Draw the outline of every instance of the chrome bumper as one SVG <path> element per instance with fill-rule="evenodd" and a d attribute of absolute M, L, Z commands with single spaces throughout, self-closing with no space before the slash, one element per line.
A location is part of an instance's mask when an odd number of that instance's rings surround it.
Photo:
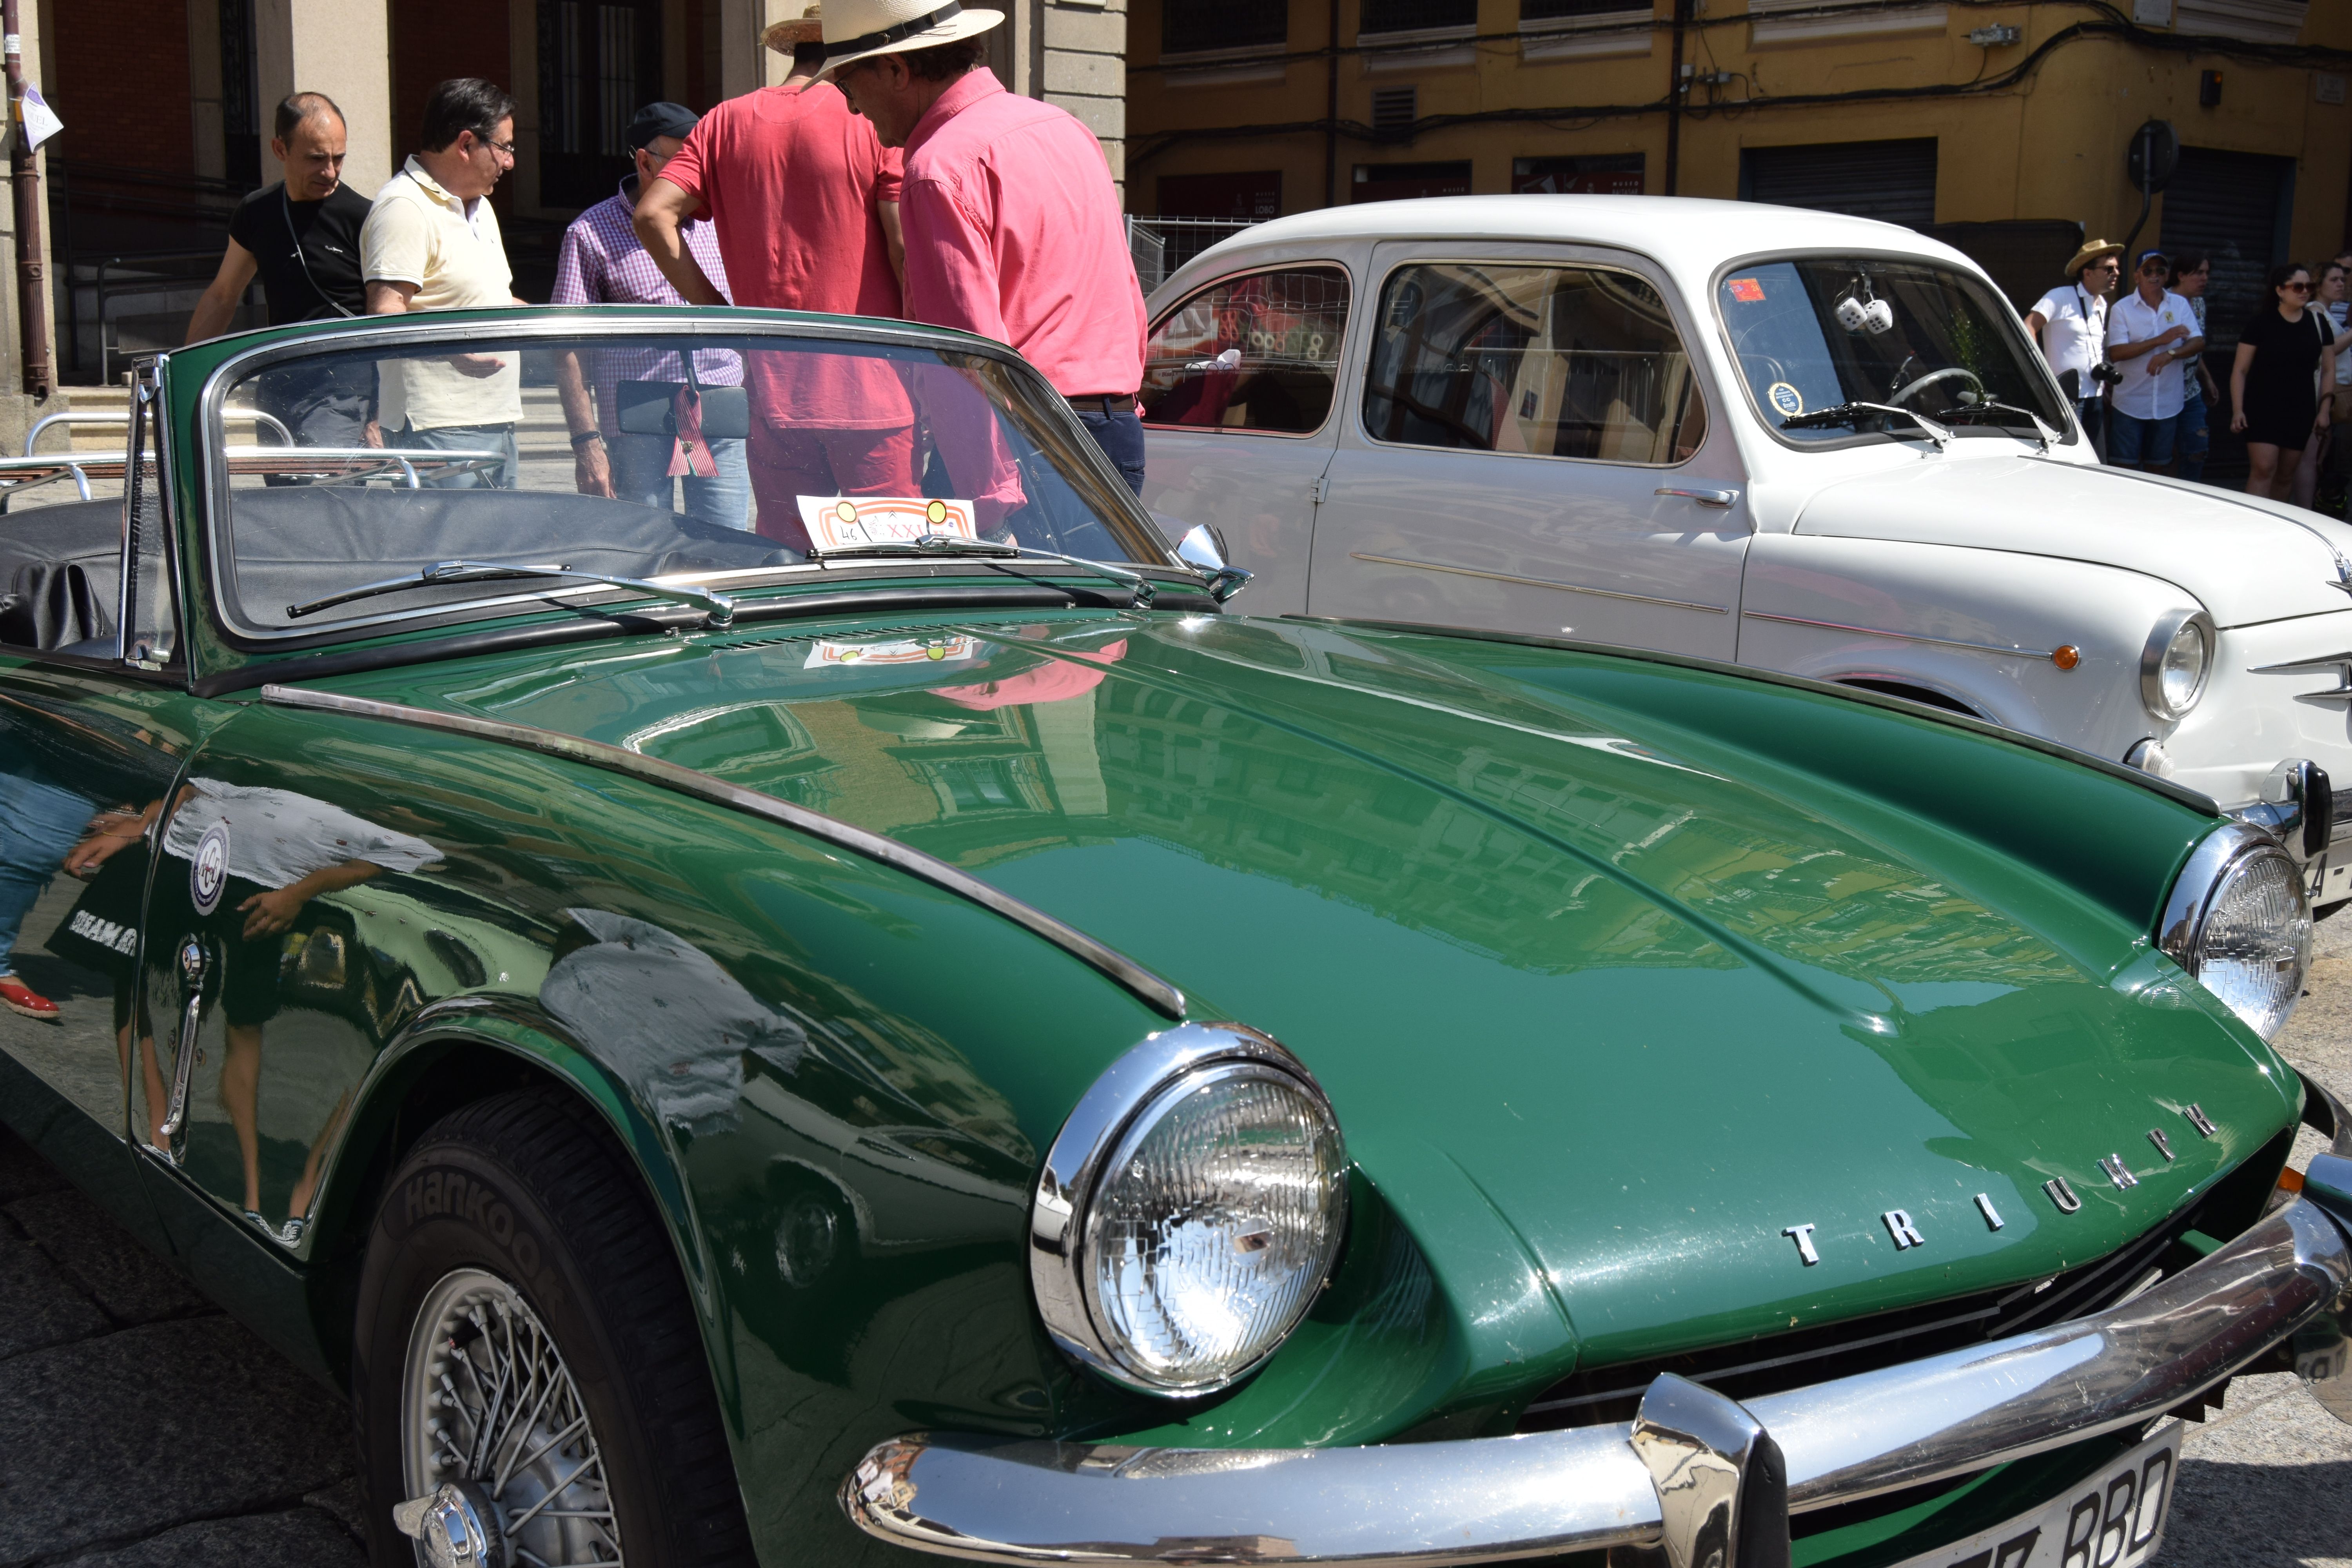
<path fill-rule="evenodd" d="M 2338 1413 L 2352 1412 L 2345 1325 L 2352 1320 L 2352 1129 L 2337 1128 L 2337 1154 L 2315 1158 L 2304 1194 L 2204 1259 L 2116 1308 L 2032 1333 L 1738 1404 L 1670 1374 L 1655 1380 L 1634 1423 L 1494 1438 L 1339 1448 L 1233 1450 L 1115 1447 L 930 1432 L 877 1445 L 843 1483 L 843 1504 L 861 1530 L 898 1546 L 988 1563 L 1235 1563 L 1407 1565 L 1470 1563 L 1623 1545 L 1662 1548 L 1676 1568 L 1719 1551 L 1722 1568 L 1761 1568 L 1788 1563 L 1788 1516 L 1974 1471 L 2149 1420 L 2209 1389 L 2299 1329 L 2297 1363 Z"/>

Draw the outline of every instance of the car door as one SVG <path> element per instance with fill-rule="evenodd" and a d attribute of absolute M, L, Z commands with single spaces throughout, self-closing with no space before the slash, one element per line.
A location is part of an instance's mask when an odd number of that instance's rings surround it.
<path fill-rule="evenodd" d="M 1149 341 L 1142 402 L 1149 447 L 1144 500 L 1173 543 L 1191 527 L 1206 523 L 1219 530 L 1232 563 L 1255 573 L 1247 609 L 1257 615 L 1305 611 L 1316 492 L 1333 452 L 1337 388 L 1351 297 L 1349 271 L 1337 261 L 1307 261 L 1250 268 L 1193 290 L 1155 323 Z"/>
<path fill-rule="evenodd" d="M 1565 247 L 1454 243 L 1394 243 L 1375 247 L 1370 272 L 1380 292 L 1367 313 L 1361 384 L 1338 444 L 1315 530 L 1309 608 L 1313 613 L 1503 629 L 1731 658 L 1736 652 L 1738 587 L 1749 530 L 1737 457 L 1727 434 L 1710 435 L 1708 391 L 1685 346 L 1695 324 L 1680 318 L 1664 276 L 1630 256 Z"/>
<path fill-rule="evenodd" d="M 55 1012 L 37 1010 L 20 995 L 0 1016 L 0 1055 L 84 1116 L 58 1120 L 39 1093 L 11 1092 L 7 1115 L 138 1226 L 143 1213 L 127 1149 L 156 1135 L 145 1087 L 162 1085 L 172 1073 L 167 1024 L 132 1005 L 142 905 L 152 868 L 152 830 L 181 766 L 217 710 L 186 692 L 162 480 L 152 444 L 152 377 L 138 384 L 128 499 L 77 500 L 44 488 L 21 494 L 0 520 L 0 967 Z"/>

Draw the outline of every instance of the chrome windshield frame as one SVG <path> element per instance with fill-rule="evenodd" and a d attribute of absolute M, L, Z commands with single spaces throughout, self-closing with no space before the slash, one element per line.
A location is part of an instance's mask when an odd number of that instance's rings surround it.
<path fill-rule="evenodd" d="M 2029 378 L 2034 378 L 2065 416 L 2057 446 L 2072 449 L 2084 439 L 2072 404 L 2024 329 L 2022 320 L 1991 279 L 1972 263 L 1917 252 L 1877 251 L 1838 247 L 1802 247 L 1747 253 L 1718 265 L 1708 276 L 1706 307 L 1725 358 L 1727 374 L 1749 408 L 1756 424 L 1782 447 L 1800 452 L 1838 451 L 1900 440 L 1881 433 L 1858 432 L 1843 437 L 1800 441 L 1775 426 L 1746 374 L 1729 324 L 1722 310 L 1720 291 L 1732 273 L 1765 265 L 1823 260 L 1895 263 L 1945 269 L 1980 287 L 1997 308 L 1990 312 L 1997 331 L 2006 333 Z M 2001 426 L 1955 426 L 1956 436 L 2004 437 L 2040 445 L 2040 436 L 2021 437 Z"/>
<path fill-rule="evenodd" d="M 1139 537 L 1160 547 L 1162 559 L 1129 563 L 1193 576 L 1068 406 L 1033 366 L 1004 344 L 951 331 L 912 323 L 775 311 L 607 306 L 436 312 L 361 320 L 384 323 L 362 328 L 341 321 L 319 324 L 319 330 L 252 346 L 223 360 L 206 374 L 195 402 L 198 436 L 204 447 L 194 477 L 203 554 L 212 591 L 203 595 L 216 632 L 240 653 L 314 647 L 419 630 L 458 613 L 476 620 L 483 613 L 525 614 L 554 598 L 612 593 L 596 584 L 453 599 L 335 622 L 331 626 L 256 627 L 235 616 L 227 461 L 220 433 L 231 387 L 280 362 L 326 353 L 496 339 L 524 342 L 600 337 L 768 337 L 909 348 L 992 360 L 1027 385 L 1040 406 L 1058 409 L 1066 443 L 1078 460 L 1090 465 L 1103 492 L 1131 510 L 1127 521 Z M 825 568 L 812 562 L 729 573 L 734 587 L 747 587 L 746 576 L 785 582 L 818 577 Z"/>

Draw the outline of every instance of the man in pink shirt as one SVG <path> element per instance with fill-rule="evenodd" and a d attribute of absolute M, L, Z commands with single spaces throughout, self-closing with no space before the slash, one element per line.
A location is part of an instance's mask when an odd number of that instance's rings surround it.
<path fill-rule="evenodd" d="M 1100 144 L 1082 122 L 1058 107 L 1008 93 L 986 68 L 979 35 L 1002 23 L 1002 13 L 920 0 L 832 0 L 824 20 L 827 76 L 873 125 L 881 144 L 906 152 L 900 212 L 906 244 L 906 315 L 913 320 L 958 328 L 1008 343 L 1029 360 L 1069 402 L 1130 486 L 1141 493 L 1145 446 L 1134 399 L 1141 379 L 1147 321 L 1118 197 Z"/>
<path fill-rule="evenodd" d="M 637 201 L 635 229 L 663 274 L 688 303 L 723 306 L 729 300 L 702 271 L 683 235 L 686 219 L 709 216 L 735 305 L 893 318 L 903 313 L 894 259 L 901 159 L 880 144 L 870 123 L 855 116 L 839 90 L 817 79 L 824 58 L 814 21 L 804 21 L 771 27 L 767 44 L 795 58 L 785 82 L 721 102 L 706 114 Z M 754 416 L 747 454 L 760 533 L 803 551 L 808 547 L 799 498 L 915 494 L 912 412 L 903 383 L 887 363 L 845 355 L 782 348 L 744 353 Z"/>

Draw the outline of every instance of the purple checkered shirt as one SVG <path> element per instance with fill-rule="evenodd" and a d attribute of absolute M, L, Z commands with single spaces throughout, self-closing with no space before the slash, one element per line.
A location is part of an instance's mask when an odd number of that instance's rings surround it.
<path fill-rule="evenodd" d="M 635 181 L 632 175 L 616 195 L 586 210 L 569 226 L 562 240 L 551 302 L 555 305 L 624 303 L 677 306 L 687 303 L 662 274 L 634 232 L 634 204 L 626 195 Z M 601 431 L 609 437 L 617 435 L 615 387 L 624 380 L 683 381 L 678 353 L 663 349 L 593 352 L 591 379 Z M 708 221 L 689 218 L 681 227 L 689 250 L 721 296 L 732 300 L 714 230 Z M 713 349 L 694 352 L 695 375 L 703 385 L 741 385 L 742 366 L 735 352 Z"/>

